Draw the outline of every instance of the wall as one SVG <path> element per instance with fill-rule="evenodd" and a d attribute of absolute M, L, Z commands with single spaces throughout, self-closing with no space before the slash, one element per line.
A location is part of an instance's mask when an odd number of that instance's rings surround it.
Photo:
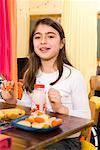
<path fill-rule="evenodd" d="M 38 16 L 48 14 L 46 15 L 56 14 L 60 14 L 61 16 L 63 9 L 64 0 L 17 0 L 17 25 L 18 27 L 17 32 L 18 36 L 17 41 L 17 56 L 18 58 L 22 57 L 26 57 L 28 54 L 29 35 L 30 27 L 30 16 L 33 15 L 35 19 Z"/>
<path fill-rule="evenodd" d="M 97 17 L 97 56 L 98 62 L 100 62 L 100 11 Z"/>
<path fill-rule="evenodd" d="M 100 11 L 100 1 L 88 0 L 89 1 L 83 0 L 69 0 L 67 4 L 67 10 L 65 5 L 64 10 L 64 16 L 63 20 L 65 21 L 64 24 L 65 29 L 66 33 L 67 40 L 65 41 L 69 42 L 67 44 L 68 49 L 67 52 L 72 63 L 74 65 L 82 72 L 87 82 L 89 84 L 89 81 L 91 75 L 95 75 L 96 74 L 97 58 L 97 16 L 98 8 Z M 66 13 L 68 17 L 66 18 Z M 66 0 L 65 1 L 65 3 L 66 5 Z M 89 85 L 88 84 L 88 87 L 89 89 Z"/>
<path fill-rule="evenodd" d="M 28 53 L 28 44 L 29 40 L 28 42 L 29 30 L 29 4 L 28 0 L 17 0 L 17 56 L 18 58 L 22 57 L 26 57 Z"/>
<path fill-rule="evenodd" d="M 96 57 L 97 51 L 97 12 L 100 11 L 100 1 L 98 0 L 66 0 L 33 0 L 17 0 L 18 4 L 17 10 L 19 11 L 17 12 L 18 18 L 18 37 L 17 56 L 20 57 L 24 57 L 28 55 L 28 45 L 30 22 L 30 15 L 36 16 L 48 14 L 48 15 L 53 14 L 60 14 L 61 16 L 61 22 L 65 31 L 66 35 L 66 37 L 67 55 L 69 56 L 70 60 L 74 66 L 78 68 L 83 74 L 87 83 L 88 84 L 89 84 L 89 80 L 91 75 L 95 75 L 96 71 L 97 61 L 97 55 Z"/>

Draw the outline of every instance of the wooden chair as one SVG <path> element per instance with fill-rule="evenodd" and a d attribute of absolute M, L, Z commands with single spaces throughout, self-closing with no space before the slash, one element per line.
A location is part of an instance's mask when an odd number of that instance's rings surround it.
<path fill-rule="evenodd" d="M 82 130 L 82 136 L 80 140 L 81 142 L 81 150 L 97 150 L 97 148 L 91 143 L 90 142 L 91 133 L 92 127 L 88 127 L 90 128 L 85 128 L 87 129 Z M 90 101 L 89 101 L 91 113 L 91 119 L 93 119 L 94 121 L 95 115 L 96 106 L 94 102 Z M 98 145 L 97 144 L 97 146 L 98 146 Z"/>
<path fill-rule="evenodd" d="M 84 150 L 96 150 L 95 146 L 89 142 L 85 140 L 86 141 L 81 141 L 81 149 Z"/>
<path fill-rule="evenodd" d="M 97 125 L 99 116 L 100 108 L 100 97 L 96 96 L 95 95 L 95 91 L 100 91 L 100 75 L 95 75 L 97 76 L 91 76 L 90 81 L 90 90 L 89 97 L 90 101 L 94 102 L 96 106 L 95 110 L 96 109 L 95 111 L 94 118 L 94 120 L 96 125 Z"/>
<path fill-rule="evenodd" d="M 99 116 L 100 108 L 100 97 L 96 96 L 95 95 L 95 91 L 100 91 L 100 75 L 95 75 L 97 76 L 91 76 L 90 81 L 90 90 L 89 97 L 89 101 L 91 112 L 92 119 L 93 119 L 95 124 L 97 125 L 98 120 Z M 88 131 L 87 129 L 85 134 L 87 134 L 86 140 L 81 140 L 82 150 L 95 150 L 98 148 L 96 147 L 88 141 L 90 141 L 90 133 L 92 132 L 90 132 L 92 128 L 89 128 Z"/>
<path fill-rule="evenodd" d="M 90 81 L 90 89 L 89 98 L 90 98 L 95 95 L 95 91 L 100 91 L 100 75 L 94 75 L 96 76 L 91 76 Z"/>

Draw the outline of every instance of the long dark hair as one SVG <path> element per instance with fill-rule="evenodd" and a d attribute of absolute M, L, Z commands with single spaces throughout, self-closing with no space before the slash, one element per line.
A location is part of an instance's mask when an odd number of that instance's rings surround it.
<path fill-rule="evenodd" d="M 63 39 L 64 41 L 65 37 L 64 32 L 62 26 L 57 22 L 49 18 L 42 18 L 44 19 L 39 19 L 36 23 L 34 27 L 33 31 L 30 37 L 29 52 L 29 60 L 27 69 L 24 76 L 24 87 L 27 91 L 31 92 L 33 89 L 33 87 L 36 81 L 36 76 L 41 65 L 41 61 L 37 54 L 36 54 L 34 50 L 33 39 L 34 33 L 36 30 L 38 26 L 38 25 L 43 24 L 53 27 L 57 32 L 58 30 L 58 32 L 62 41 Z M 70 62 L 68 61 L 65 50 L 65 43 L 62 49 L 60 49 L 59 54 L 56 61 L 57 61 L 57 67 L 59 71 L 59 75 L 57 79 L 55 79 L 57 80 L 53 82 L 49 85 L 53 85 L 61 78 L 63 71 L 63 65 L 64 63 L 69 65 L 72 66 Z"/>

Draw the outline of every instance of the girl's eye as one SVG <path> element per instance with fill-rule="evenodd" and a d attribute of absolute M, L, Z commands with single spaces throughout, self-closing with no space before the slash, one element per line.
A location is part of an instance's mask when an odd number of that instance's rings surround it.
<path fill-rule="evenodd" d="M 34 36 L 34 39 L 40 39 L 40 36 Z"/>
<path fill-rule="evenodd" d="M 47 36 L 50 38 L 54 38 L 55 37 L 51 35 Z"/>

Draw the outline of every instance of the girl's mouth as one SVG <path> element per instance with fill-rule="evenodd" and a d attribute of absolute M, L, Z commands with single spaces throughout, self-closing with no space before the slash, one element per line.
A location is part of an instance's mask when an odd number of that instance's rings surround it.
<path fill-rule="evenodd" d="M 50 48 L 42 47 L 44 48 L 40 48 L 40 51 L 45 52 L 49 52 L 47 51 L 51 49 Z"/>

